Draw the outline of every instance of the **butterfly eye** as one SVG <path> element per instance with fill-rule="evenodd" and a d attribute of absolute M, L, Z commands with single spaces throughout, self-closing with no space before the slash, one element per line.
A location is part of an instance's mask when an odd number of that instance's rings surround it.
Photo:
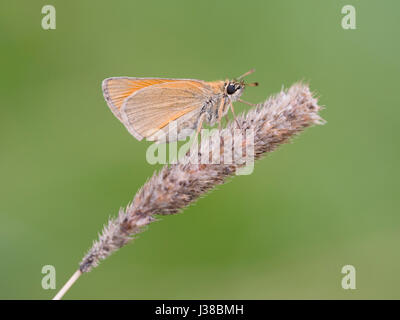
<path fill-rule="evenodd" d="M 230 84 L 228 85 L 226 90 L 229 95 L 230 95 L 236 92 L 237 89 L 236 89 L 234 84 Z"/>

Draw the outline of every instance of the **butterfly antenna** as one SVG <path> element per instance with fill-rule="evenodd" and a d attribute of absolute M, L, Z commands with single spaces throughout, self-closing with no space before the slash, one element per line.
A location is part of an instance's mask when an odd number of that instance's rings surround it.
<path fill-rule="evenodd" d="M 239 82 L 242 78 L 246 77 L 246 76 L 251 74 L 255 72 L 255 69 L 252 69 L 250 70 L 239 77 L 237 79 Z"/>
<path fill-rule="evenodd" d="M 254 87 L 258 86 L 260 84 L 257 82 L 253 82 L 255 83 L 246 83 L 245 86 Z"/>

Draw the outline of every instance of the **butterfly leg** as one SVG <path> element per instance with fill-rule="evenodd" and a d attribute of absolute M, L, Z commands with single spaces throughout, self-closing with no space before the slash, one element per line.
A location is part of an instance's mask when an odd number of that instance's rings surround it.
<path fill-rule="evenodd" d="M 241 99 L 238 99 L 239 102 L 246 104 L 250 106 L 257 106 L 257 104 L 255 104 L 245 101 Z"/>
<path fill-rule="evenodd" d="M 220 131 L 221 129 L 222 114 L 224 109 L 225 103 L 225 99 L 223 98 L 222 97 L 220 105 L 218 109 L 218 127 Z"/>
<path fill-rule="evenodd" d="M 206 115 L 206 113 L 204 113 L 200 115 L 197 125 L 196 136 L 196 141 L 198 141 L 198 137 L 200 132 L 202 128 L 203 122 Z"/>
<path fill-rule="evenodd" d="M 230 108 L 232 112 L 233 116 L 234 119 L 238 127 L 240 128 L 240 125 L 238 120 L 237 119 L 235 114 L 233 105 L 231 101 L 230 102 Z"/>

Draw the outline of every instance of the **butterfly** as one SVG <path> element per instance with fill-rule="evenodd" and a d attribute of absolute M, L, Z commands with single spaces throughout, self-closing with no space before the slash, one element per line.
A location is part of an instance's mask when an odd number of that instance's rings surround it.
<path fill-rule="evenodd" d="M 171 142 L 184 139 L 194 132 L 199 132 L 205 122 L 212 126 L 218 122 L 220 129 L 222 116 L 226 116 L 230 108 L 235 119 L 236 119 L 232 102 L 238 101 L 247 104 L 254 105 L 240 99 L 246 86 L 257 86 L 258 82 L 246 84 L 242 79 L 246 76 L 254 72 L 254 70 L 250 70 L 236 79 L 230 80 L 210 81 L 210 82 L 193 79 L 154 78 L 118 77 L 107 78 L 101 83 L 104 97 L 113 114 L 122 122 L 130 133 L 139 141 L 144 138 L 149 141 L 164 142 Z"/>

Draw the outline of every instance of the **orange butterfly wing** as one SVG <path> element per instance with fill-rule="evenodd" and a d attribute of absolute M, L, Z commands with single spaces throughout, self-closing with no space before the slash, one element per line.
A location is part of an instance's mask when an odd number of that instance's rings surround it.
<path fill-rule="evenodd" d="M 102 86 L 104 96 L 107 103 L 113 113 L 126 127 L 131 134 L 140 141 L 144 136 L 149 140 L 158 140 L 153 134 L 160 134 L 162 129 L 174 120 L 187 121 L 196 125 L 198 117 L 201 111 L 201 107 L 208 101 L 210 97 L 218 93 L 220 84 L 191 79 L 144 78 L 122 77 L 113 77 L 104 80 Z"/>

